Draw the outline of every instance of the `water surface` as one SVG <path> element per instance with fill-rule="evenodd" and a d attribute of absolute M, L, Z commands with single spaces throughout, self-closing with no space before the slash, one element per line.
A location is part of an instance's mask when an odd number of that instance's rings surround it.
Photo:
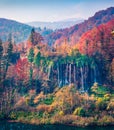
<path fill-rule="evenodd" d="M 0 122 L 0 130 L 114 130 L 114 126 L 97 127 L 95 126 L 87 127 L 83 128 L 70 126 L 62 125 L 32 125 L 28 124 L 18 123 L 4 122 Z"/>

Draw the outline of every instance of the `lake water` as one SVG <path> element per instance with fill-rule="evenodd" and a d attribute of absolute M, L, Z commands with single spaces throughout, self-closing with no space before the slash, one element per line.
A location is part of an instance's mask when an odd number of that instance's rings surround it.
<path fill-rule="evenodd" d="M 39 126 L 35 125 L 31 125 L 19 123 L 14 123 L 4 122 L 0 122 L 0 130 L 114 130 L 114 126 L 99 127 L 92 126 L 90 127 L 82 128 L 69 126 L 61 125 L 43 125 Z"/>

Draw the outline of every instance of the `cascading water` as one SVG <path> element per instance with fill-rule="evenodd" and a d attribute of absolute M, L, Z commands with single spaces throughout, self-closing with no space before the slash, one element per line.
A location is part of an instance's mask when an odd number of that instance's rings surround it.
<path fill-rule="evenodd" d="M 59 85 L 58 83 L 59 87 L 61 87 L 63 86 L 62 78 L 63 80 L 62 75 L 62 71 L 60 63 L 59 66 L 59 75 L 58 73 L 59 77 Z"/>
<path fill-rule="evenodd" d="M 94 83 L 97 82 L 96 77 L 96 67 L 93 68 L 94 72 Z"/>
<path fill-rule="evenodd" d="M 81 90 L 84 91 L 84 80 L 83 71 L 83 67 L 80 67 L 81 77 Z"/>
<path fill-rule="evenodd" d="M 74 79 L 74 84 L 76 84 L 76 68 L 74 63 L 74 75 L 73 73 Z"/>
<path fill-rule="evenodd" d="M 75 64 L 68 63 L 66 64 L 57 64 L 57 78 L 58 86 L 60 87 L 71 84 L 71 83 L 75 83 L 73 84 L 77 87 L 75 88 L 80 88 L 80 89 L 82 92 L 87 91 L 94 82 L 97 82 L 97 71 L 95 67 L 93 68 L 90 67 L 90 65 L 81 65 L 80 67 Z M 53 68 L 50 68 L 50 72 L 52 69 Z"/>
<path fill-rule="evenodd" d="M 86 87 L 84 87 L 87 91 L 88 87 L 87 89 L 88 84 L 88 80 L 87 82 L 88 76 L 88 65 L 87 65 L 83 68 L 85 68 L 84 79 L 85 79 L 84 82 L 85 80 L 84 85 Z"/>
<path fill-rule="evenodd" d="M 48 79 L 50 79 L 51 70 L 52 66 L 50 65 L 48 69 Z"/>
<path fill-rule="evenodd" d="M 75 87 L 81 91 L 82 92 L 88 91 L 89 89 L 93 84 L 93 83 L 98 81 L 98 77 L 97 66 L 93 60 L 90 60 L 90 62 L 87 58 L 87 60 L 83 59 L 79 59 L 81 58 L 75 60 L 72 62 L 73 61 L 65 62 L 65 64 L 62 60 L 62 63 L 57 62 L 56 67 L 53 67 L 53 69 L 52 68 L 52 66 L 49 66 L 48 78 L 54 78 L 54 76 L 57 76 L 57 82 L 59 87 L 62 87 L 66 85 L 71 85 L 69 84 L 74 83 Z M 54 69 L 55 69 L 54 72 L 56 74 L 51 74 L 53 70 Z"/>
<path fill-rule="evenodd" d="M 72 69 L 71 71 L 72 67 L 72 65 L 70 63 L 69 68 L 69 84 L 71 84 L 71 77 L 72 79 L 71 75 L 72 77 L 72 71 L 71 73 Z"/>
<path fill-rule="evenodd" d="M 68 64 L 66 65 L 65 76 L 65 85 L 66 85 L 70 84 L 68 82 Z"/>
<path fill-rule="evenodd" d="M 60 82 L 59 74 L 60 76 L 59 68 L 59 64 L 57 64 L 57 68 L 58 80 L 58 86 Z"/>

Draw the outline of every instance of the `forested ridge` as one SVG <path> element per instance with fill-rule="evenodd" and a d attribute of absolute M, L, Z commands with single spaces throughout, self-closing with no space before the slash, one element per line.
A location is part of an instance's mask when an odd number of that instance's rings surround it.
<path fill-rule="evenodd" d="M 48 33 L 45 35 L 41 35 L 35 28 L 31 28 L 30 34 L 27 40 L 23 42 L 17 44 L 14 42 L 12 33 L 9 34 L 7 38 L 7 42 L 3 42 L 3 40 L 0 40 L 0 119 L 4 119 L 13 120 L 26 123 L 39 124 L 55 124 L 59 123 L 64 124 L 70 124 L 79 126 L 96 125 L 114 125 L 114 17 L 114 8 L 112 7 L 106 10 L 95 13 L 97 14 L 89 19 L 86 25 L 89 25 L 89 20 L 94 22 L 90 22 L 92 26 L 88 31 L 85 26 L 85 31 L 79 35 L 77 35 L 77 30 L 73 33 L 72 38 L 74 39 L 78 36 L 78 40 L 71 40 L 66 36 L 62 34 L 62 41 L 60 38 L 54 39 L 50 39 L 51 43 L 46 39 L 52 36 L 53 32 L 49 32 L 49 37 L 48 37 Z M 97 20 L 94 20 L 95 16 L 99 16 L 100 15 L 105 16 L 105 19 L 99 24 L 95 24 Z M 82 29 L 82 25 L 80 24 L 80 28 Z M 113 17 L 109 17 L 108 13 L 109 14 Z M 67 30 L 69 31 L 72 27 Z"/>

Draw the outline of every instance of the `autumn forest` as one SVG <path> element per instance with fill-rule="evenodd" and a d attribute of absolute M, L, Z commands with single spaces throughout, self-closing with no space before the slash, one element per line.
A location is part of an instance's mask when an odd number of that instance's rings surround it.
<path fill-rule="evenodd" d="M 78 126 L 99 125 L 114 125 L 114 7 L 107 8 L 109 9 L 99 11 L 93 16 L 88 19 L 69 28 L 52 30 L 46 28 L 42 29 L 33 27 L 26 25 L 16 23 L 16 22 L 4 19 L 0 19 L 0 40 L 0 120 L 12 120 L 18 122 L 28 123 L 33 124 L 70 124 Z"/>

